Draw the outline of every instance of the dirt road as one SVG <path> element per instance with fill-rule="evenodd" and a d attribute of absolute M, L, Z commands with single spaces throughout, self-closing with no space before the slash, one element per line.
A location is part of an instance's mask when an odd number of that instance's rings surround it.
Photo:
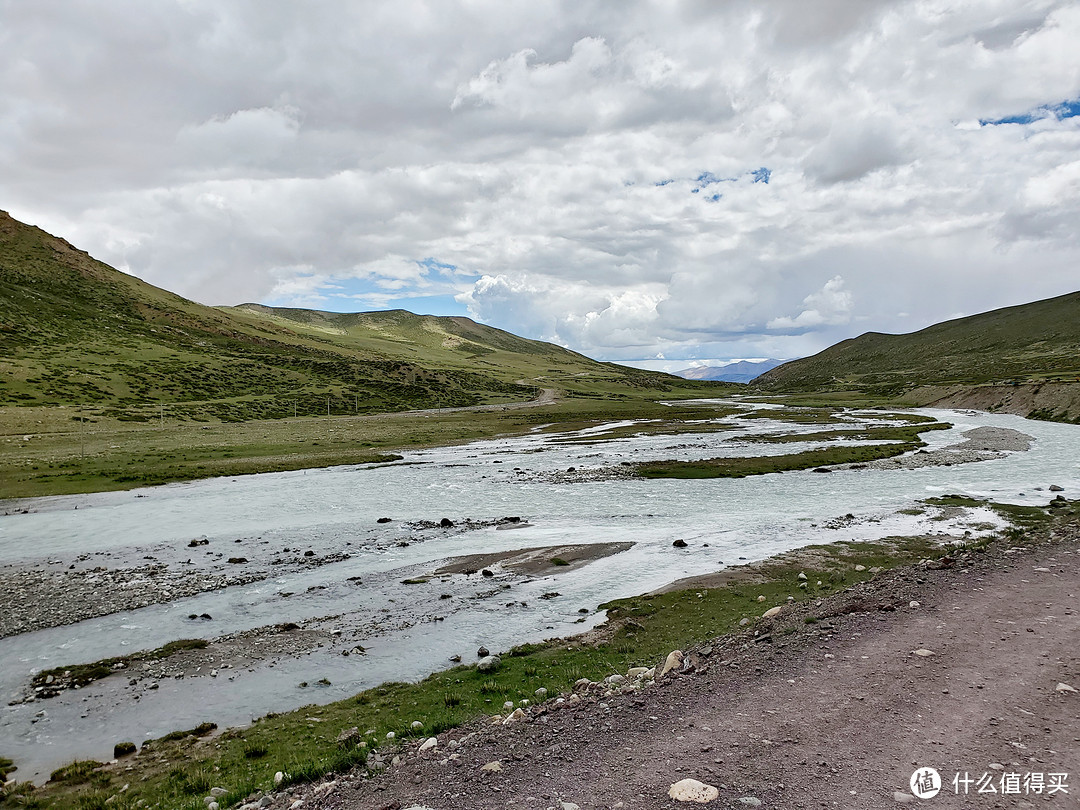
<path fill-rule="evenodd" d="M 436 749 L 417 754 L 415 742 L 398 763 L 372 779 L 355 774 L 279 797 L 284 808 L 303 797 L 305 807 L 363 810 L 419 806 L 439 810 L 486 808 L 685 808 L 667 796 L 671 784 L 689 777 L 716 787 L 719 796 L 704 806 L 731 808 L 886 808 L 902 802 L 942 808 L 1080 807 L 1080 695 L 1065 687 L 1080 688 L 1080 532 L 1073 526 L 1020 551 L 1001 541 L 983 553 L 960 554 L 949 568 L 900 568 L 824 601 L 787 608 L 776 620 L 759 622 L 756 629 L 686 653 L 694 671 L 670 675 L 642 691 L 608 696 L 595 684 L 578 704 L 532 706 L 530 719 L 506 727 L 486 722 L 440 735 Z M 924 802 L 912 797 L 911 774 L 924 767 L 935 767 L 943 781 L 940 794 Z M 460 747 L 451 742 L 473 733 Z"/>

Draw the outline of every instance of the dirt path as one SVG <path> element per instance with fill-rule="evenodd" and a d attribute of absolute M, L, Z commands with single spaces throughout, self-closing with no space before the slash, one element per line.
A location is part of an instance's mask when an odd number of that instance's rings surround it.
<path fill-rule="evenodd" d="M 914 567 L 896 570 L 820 603 L 795 606 L 754 632 L 725 638 L 687 655 L 695 667 L 638 692 L 605 697 L 597 684 L 575 705 L 532 707 L 530 720 L 506 727 L 485 724 L 441 734 L 437 749 L 417 755 L 415 742 L 399 763 L 373 779 L 351 776 L 279 797 L 285 808 L 302 796 L 305 807 L 374 810 L 378 808 L 569 808 L 668 808 L 682 806 L 667 797 L 670 784 L 689 777 L 717 787 L 720 796 L 705 806 L 731 808 L 882 808 L 913 801 L 909 780 L 916 767 L 932 766 L 942 774 L 943 789 L 926 807 L 1080 807 L 1080 694 L 1056 689 L 1060 682 L 1080 689 L 1080 534 L 1074 526 L 1032 548 L 1014 551 L 1003 541 L 983 554 L 962 555 L 951 568 Z M 980 795 L 974 780 L 965 796 L 954 793 L 953 776 L 988 779 L 999 792 Z M 1043 774 L 1044 792 L 1024 794 L 1024 776 Z M 1018 773 L 1020 795 L 1001 795 L 1002 778 Z M 1049 793 L 1052 773 L 1066 773 L 1067 792 Z M 475 733 L 458 748 L 450 740 Z M 480 770 L 498 760 L 501 772 Z"/>

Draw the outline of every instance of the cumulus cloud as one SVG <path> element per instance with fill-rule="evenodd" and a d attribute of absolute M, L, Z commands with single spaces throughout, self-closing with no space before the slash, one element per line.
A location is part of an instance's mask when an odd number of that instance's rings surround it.
<path fill-rule="evenodd" d="M 151 282 L 214 305 L 259 300 L 315 306 L 388 306 L 435 296 L 489 323 L 608 359 L 675 364 L 739 357 L 790 357 L 811 353 L 861 330 L 911 330 L 948 316 L 1066 292 L 1075 288 L 1080 214 L 1080 8 L 1066 0 L 941 3 L 912 0 L 758 0 L 506 5 L 500 2 L 292 3 L 281 0 L 134 4 L 113 0 L 42 0 L 6 6 L 0 44 L 0 206 Z"/>

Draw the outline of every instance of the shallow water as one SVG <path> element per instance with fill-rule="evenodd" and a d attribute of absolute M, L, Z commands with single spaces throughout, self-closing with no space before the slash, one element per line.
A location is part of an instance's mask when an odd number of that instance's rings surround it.
<path fill-rule="evenodd" d="M 107 758 L 115 741 L 146 739 L 212 719 L 223 727 L 303 704 L 335 700 L 386 680 L 414 680 L 444 666 L 452 653 L 472 657 L 481 643 L 496 651 L 526 641 L 574 633 L 603 620 L 597 604 L 653 589 L 675 580 L 812 543 L 918 533 L 975 531 L 973 523 L 999 523 L 988 510 L 975 510 L 950 525 L 896 512 L 929 495 L 957 492 L 1014 503 L 1046 504 L 1049 484 L 1060 484 L 1072 498 L 1080 488 L 1080 427 L 1024 420 L 1014 416 L 922 411 L 954 423 L 955 429 L 924 434 L 930 450 L 963 441 L 962 432 L 981 425 L 1012 428 L 1037 438 L 1031 450 L 976 464 L 903 471 L 794 472 L 741 479 L 626 481 L 562 484 L 534 480 L 532 473 L 617 465 L 620 461 L 794 452 L 809 446 L 741 443 L 739 434 L 797 430 L 800 426 L 766 420 L 731 421 L 731 429 L 716 433 L 626 438 L 595 444 L 561 444 L 553 433 L 407 453 L 403 463 L 373 467 L 343 467 L 203 481 L 135 491 L 24 501 L 31 513 L 0 517 L 0 564 L 67 566 L 82 555 L 111 568 L 141 565 L 147 557 L 175 566 L 224 567 L 216 553 L 240 554 L 262 564 L 285 548 L 350 553 L 349 560 L 190 598 L 0 640 L 0 698 L 16 698 L 33 672 L 159 646 L 175 638 L 213 637 L 285 621 L 340 629 L 369 650 L 365 656 L 342 657 L 337 647 L 208 677 L 163 681 L 157 691 L 138 690 L 137 702 L 120 676 L 44 701 L 4 707 L 0 714 L 0 754 L 16 759 L 21 780 L 40 775 L 75 757 Z M 515 548 L 632 540 L 634 548 L 571 571 L 531 581 L 499 572 L 498 583 L 513 585 L 507 597 L 475 598 L 486 586 L 475 579 L 404 587 L 401 580 L 432 571 L 445 557 Z M 496 519 L 507 514 L 525 517 L 534 525 L 516 531 L 409 529 L 404 520 Z M 850 513 L 858 520 L 842 529 L 824 528 L 823 522 Z M 297 683 L 329 679 L 331 687 L 300 689 Z M 214 622 L 192 626 L 191 614 L 211 613 Z M 211 541 L 207 549 L 187 547 L 188 540 L 204 536 Z M 437 596 L 448 588 L 457 588 L 451 607 Z M 670 547 L 680 537 L 691 545 L 682 552 Z M 545 602 L 539 595 L 555 589 L 562 596 Z M 592 611 L 585 624 L 578 623 L 582 606 Z M 602 429 L 576 433 L 602 438 Z"/>

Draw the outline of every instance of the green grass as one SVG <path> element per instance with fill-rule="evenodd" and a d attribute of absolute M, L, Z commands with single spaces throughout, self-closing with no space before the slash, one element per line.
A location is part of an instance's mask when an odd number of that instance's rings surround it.
<path fill-rule="evenodd" d="M 919 434 L 928 430 L 946 429 L 952 426 L 943 422 L 903 427 L 873 428 L 863 433 L 880 438 L 896 438 L 899 443 L 891 444 L 848 446 L 838 445 L 792 454 L 750 457 L 716 458 L 697 461 L 662 461 L 637 464 L 633 468 L 637 475 L 646 478 L 700 479 L 717 478 L 736 478 L 780 472 L 818 468 L 842 464 L 865 463 L 899 455 L 925 445 L 918 438 Z"/>

